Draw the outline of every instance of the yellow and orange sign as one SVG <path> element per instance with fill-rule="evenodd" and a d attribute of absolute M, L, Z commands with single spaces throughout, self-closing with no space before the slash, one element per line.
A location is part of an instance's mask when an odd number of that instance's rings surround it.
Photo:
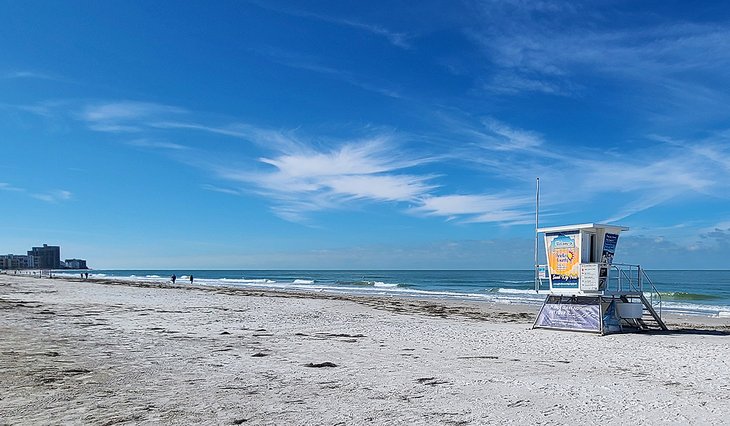
<path fill-rule="evenodd" d="M 570 233 L 564 233 L 546 234 L 545 241 L 552 288 L 577 288 L 580 269 L 580 252 L 578 232 Z"/>

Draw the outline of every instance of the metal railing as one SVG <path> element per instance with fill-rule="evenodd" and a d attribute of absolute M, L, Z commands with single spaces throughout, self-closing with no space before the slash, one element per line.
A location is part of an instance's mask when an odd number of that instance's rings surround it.
<path fill-rule="evenodd" d="M 610 271 L 616 271 L 616 275 L 614 277 L 610 272 L 608 276 L 608 282 L 606 288 L 607 290 L 620 291 L 631 291 L 642 292 L 642 285 L 639 271 L 640 265 L 620 264 L 612 264 L 610 267 Z M 633 276 L 634 269 L 636 269 L 635 279 Z M 614 288 L 610 285 L 614 282 Z"/>
<path fill-rule="evenodd" d="M 662 305 L 662 300 L 661 295 L 652 281 L 640 265 L 613 263 L 615 264 L 607 265 L 608 270 L 605 287 L 601 287 L 603 291 L 616 292 L 633 292 L 642 294 L 661 317 Z M 536 292 L 549 290 L 549 278 L 541 278 L 538 271 L 541 267 L 547 269 L 547 265 L 536 265 L 535 282 L 535 288 Z"/>
<path fill-rule="evenodd" d="M 657 311 L 660 318 L 662 315 L 662 300 L 661 293 L 657 289 L 651 279 L 649 278 L 644 269 L 639 268 L 641 272 L 642 279 L 647 281 L 651 289 L 650 296 L 650 303 L 652 307 L 659 306 Z"/>
<path fill-rule="evenodd" d="M 629 291 L 641 293 L 644 297 L 648 298 L 649 303 L 657 312 L 661 318 L 662 304 L 662 300 L 661 295 L 656 287 L 645 271 L 640 265 L 624 264 L 612 264 L 611 269 L 617 272 L 615 279 L 615 290 L 620 291 Z M 609 273 L 607 289 L 611 290 L 611 274 Z"/>

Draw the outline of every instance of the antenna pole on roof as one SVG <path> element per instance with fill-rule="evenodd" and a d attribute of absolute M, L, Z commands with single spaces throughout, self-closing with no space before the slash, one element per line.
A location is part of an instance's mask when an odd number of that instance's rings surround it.
<path fill-rule="evenodd" d="M 535 220 L 535 232 L 534 255 L 534 274 L 535 290 L 539 292 L 539 287 L 538 258 L 538 239 L 539 217 L 539 203 L 540 185 L 539 176 L 536 179 L 536 197 Z"/>

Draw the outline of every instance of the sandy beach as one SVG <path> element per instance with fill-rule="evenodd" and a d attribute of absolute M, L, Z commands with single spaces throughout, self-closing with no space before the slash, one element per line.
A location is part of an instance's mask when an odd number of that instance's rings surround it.
<path fill-rule="evenodd" d="M 670 333 L 621 334 L 605 336 L 531 329 L 534 308 L 461 302 L 274 292 L 63 279 L 44 279 L 0 275 L 0 424 L 327 424 L 454 424 L 721 424 L 730 416 L 729 321 L 691 316 L 668 318 Z"/>

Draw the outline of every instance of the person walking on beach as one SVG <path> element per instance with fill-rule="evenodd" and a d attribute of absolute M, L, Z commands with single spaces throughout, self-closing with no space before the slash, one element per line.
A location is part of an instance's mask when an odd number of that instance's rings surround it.
<path fill-rule="evenodd" d="M 175 284 L 176 279 L 176 275 L 174 273 L 171 277 L 172 284 Z"/>
<path fill-rule="evenodd" d="M 194 278 L 192 274 L 191 274 L 189 278 L 190 279 L 190 283 L 192 286 L 194 279 Z"/>

